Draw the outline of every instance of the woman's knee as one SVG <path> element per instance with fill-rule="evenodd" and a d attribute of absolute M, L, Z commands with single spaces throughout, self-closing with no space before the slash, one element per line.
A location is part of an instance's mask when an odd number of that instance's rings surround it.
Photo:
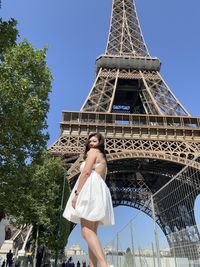
<path fill-rule="evenodd" d="M 81 230 L 83 238 L 85 239 L 89 236 L 92 236 L 93 234 L 97 234 L 97 232 L 98 222 L 94 222 L 88 221 L 84 219 L 81 219 L 81 224 L 82 230 Z"/>
<path fill-rule="evenodd" d="M 82 232 L 82 237 L 86 240 L 91 234 L 91 230 L 86 227 L 82 227 L 81 234 Z"/>

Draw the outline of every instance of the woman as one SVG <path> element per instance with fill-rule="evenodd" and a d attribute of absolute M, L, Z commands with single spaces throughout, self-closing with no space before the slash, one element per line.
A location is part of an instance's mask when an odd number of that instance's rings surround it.
<path fill-rule="evenodd" d="M 87 241 L 90 261 L 90 267 L 97 267 L 97 260 L 101 267 L 109 267 L 104 255 L 103 250 L 97 236 L 97 229 L 99 225 L 114 225 L 114 218 L 112 202 L 110 192 L 105 182 L 107 173 L 107 165 L 104 147 L 104 139 L 102 135 L 98 133 L 94 133 L 89 136 L 85 146 L 84 161 L 81 165 L 80 168 L 81 173 L 72 191 L 63 214 L 66 219 L 72 222 L 81 224 L 82 236 Z"/>

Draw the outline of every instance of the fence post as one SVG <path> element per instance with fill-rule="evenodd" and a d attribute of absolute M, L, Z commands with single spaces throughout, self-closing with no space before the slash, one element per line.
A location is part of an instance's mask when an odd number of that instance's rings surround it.
<path fill-rule="evenodd" d="M 155 259 L 154 254 L 154 246 L 152 242 L 152 250 L 153 262 L 153 266 L 156 267 Z"/>
<path fill-rule="evenodd" d="M 132 220 L 130 224 L 131 238 L 132 252 L 133 267 L 136 267 L 135 258 L 135 253 L 134 246 L 133 235 L 132 222 Z"/>
<path fill-rule="evenodd" d="M 155 213 L 155 209 L 154 204 L 153 197 L 151 194 L 151 198 L 152 214 L 154 222 L 154 234 L 156 249 L 157 261 L 158 267 L 162 267 L 161 262 L 160 256 L 159 243 L 157 231 L 157 227 Z"/>
<path fill-rule="evenodd" d="M 119 267 L 119 263 L 118 258 L 119 254 L 118 256 L 119 251 L 119 247 L 118 249 L 119 243 L 119 233 L 117 233 L 117 267 Z"/>
<path fill-rule="evenodd" d="M 172 247 L 174 259 L 175 267 L 178 267 L 176 257 L 174 243 L 172 239 Z M 173 232 L 172 235 L 173 237 Z"/>
<path fill-rule="evenodd" d="M 143 265 L 141 257 L 141 252 L 140 247 L 138 247 L 139 257 L 140 267 L 144 266 Z"/>
<path fill-rule="evenodd" d="M 36 239 L 35 242 L 35 248 L 33 262 L 33 267 L 36 267 L 36 262 L 37 264 L 36 260 L 37 254 L 38 245 L 39 231 L 39 226 L 37 225 Z"/>

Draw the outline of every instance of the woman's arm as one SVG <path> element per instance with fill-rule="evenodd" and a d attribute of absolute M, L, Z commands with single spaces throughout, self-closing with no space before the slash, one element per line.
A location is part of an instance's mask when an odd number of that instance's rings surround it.
<path fill-rule="evenodd" d="M 77 192 L 80 192 L 82 188 L 90 174 L 92 170 L 93 166 L 96 161 L 97 155 L 97 150 L 93 148 L 92 148 L 88 151 L 86 161 L 83 171 L 81 173 L 78 184 L 77 189 L 76 187 Z"/>
<path fill-rule="evenodd" d="M 96 149 L 92 148 L 89 151 L 88 150 L 86 162 L 83 170 L 80 175 L 78 185 L 75 191 L 75 194 L 73 199 L 72 200 L 72 207 L 75 209 L 77 198 L 79 193 L 84 185 L 92 170 L 93 166 L 93 165 L 96 161 L 97 156 L 97 152 Z"/>

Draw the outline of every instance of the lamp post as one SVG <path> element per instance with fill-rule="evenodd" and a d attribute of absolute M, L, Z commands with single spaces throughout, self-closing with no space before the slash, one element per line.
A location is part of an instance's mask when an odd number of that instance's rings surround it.
<path fill-rule="evenodd" d="M 66 170 L 64 169 L 63 185 L 62 189 L 62 193 L 60 207 L 60 212 L 59 216 L 58 229 L 56 239 L 56 246 L 55 261 L 55 265 L 53 266 L 57 267 L 58 255 L 58 250 L 59 250 L 58 248 L 60 237 L 61 224 L 62 214 L 63 207 L 64 197 L 65 188 L 66 180 Z"/>

